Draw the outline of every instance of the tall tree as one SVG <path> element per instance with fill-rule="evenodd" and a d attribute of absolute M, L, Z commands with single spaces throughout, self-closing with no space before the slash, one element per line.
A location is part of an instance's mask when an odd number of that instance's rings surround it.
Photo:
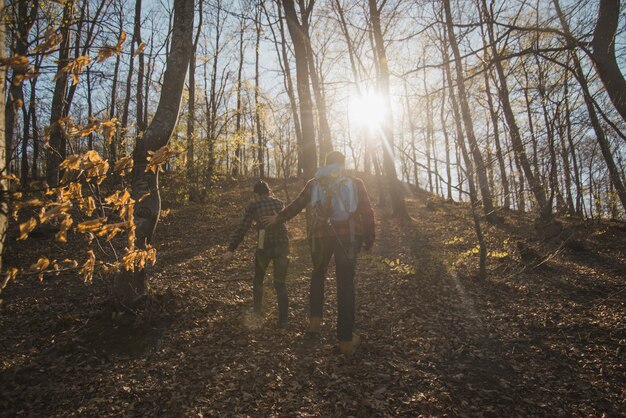
<path fill-rule="evenodd" d="M 575 50 L 571 54 L 573 61 L 575 74 L 583 92 L 583 96 L 590 120 L 603 156 L 607 165 L 612 183 L 615 188 L 625 211 L 626 209 L 626 187 L 622 179 L 623 177 L 614 161 L 613 154 L 610 143 L 599 120 L 582 66 Z M 569 25 L 561 9 L 558 0 L 553 0 L 558 15 L 561 23 L 566 32 L 570 34 Z M 611 3 L 606 1 L 601 1 L 601 10 L 603 3 Z M 603 11 L 600 15 L 607 12 Z"/>
<path fill-rule="evenodd" d="M 304 0 L 299 2 L 301 18 L 298 17 L 293 0 L 281 0 L 285 14 L 288 30 L 293 43 L 296 66 L 296 82 L 298 94 L 302 135 L 302 147 L 301 152 L 303 176 L 307 179 L 312 178 L 315 173 L 317 165 L 317 153 L 315 139 L 315 128 L 313 116 L 313 109 L 310 86 L 309 68 L 307 46 L 307 32 L 308 24 L 315 0 L 309 0 L 307 5 Z"/>
<path fill-rule="evenodd" d="M 196 92 L 195 74 L 196 72 L 196 59 L 197 49 L 203 22 L 203 6 L 204 0 L 198 0 L 199 11 L 198 12 L 198 21 L 196 33 L 193 42 L 193 46 L 192 53 L 189 64 L 188 87 L 189 94 L 188 101 L 187 130 L 187 160 L 186 164 L 188 179 L 193 182 L 194 150 L 194 144 L 195 140 L 196 100 L 195 96 Z"/>
<path fill-rule="evenodd" d="M 510 101 L 510 97 L 507 79 L 503 67 L 500 54 L 497 48 L 495 35 L 493 25 L 493 14 L 487 7 L 486 1 L 482 0 L 483 15 L 487 27 L 487 31 L 491 53 L 491 57 L 498 76 L 498 94 L 506 120 L 516 158 L 521 166 L 539 207 L 540 217 L 545 221 L 552 219 L 552 210 L 539 179 L 538 179 L 533 171 L 525 151 L 520 132 Z"/>
<path fill-rule="evenodd" d="M 17 116 L 17 111 L 24 105 L 23 86 L 22 80 L 28 71 L 28 66 L 20 66 L 14 68 L 11 82 L 9 85 L 9 94 L 6 106 L 5 115 L 6 127 L 5 131 L 6 145 L 6 160 L 7 170 L 11 172 L 11 162 L 13 155 L 14 148 L 13 141 L 15 133 L 15 127 Z M 13 34 L 14 40 L 14 47 L 12 53 L 16 56 L 27 56 L 29 43 L 28 39 L 30 31 L 36 19 L 38 7 L 38 1 L 28 1 L 24 0 L 16 3 L 15 8 L 14 24 L 16 27 Z"/>
<path fill-rule="evenodd" d="M 592 49 L 592 58 L 599 75 L 612 102 L 624 121 L 626 121 L 626 81 L 620 69 L 616 54 L 616 37 L 620 19 L 623 13 L 620 13 L 620 0 L 600 0 L 598 18 L 591 43 Z"/>
<path fill-rule="evenodd" d="M 169 51 L 160 98 L 154 117 L 142 137 L 137 140 L 134 153 L 134 164 L 132 176 L 132 195 L 136 202 L 134 207 L 135 233 L 135 246 L 144 250 L 151 242 L 160 214 L 161 205 L 158 170 L 147 171 L 149 152 L 153 152 L 167 145 L 176 125 L 187 71 L 180 70 L 187 69 L 192 52 L 192 42 L 194 14 L 194 0 L 175 0 L 170 52 Z M 119 309 L 131 309 L 142 299 L 146 292 L 146 270 L 136 271 L 123 271 L 115 277 L 113 291 Z"/>
<path fill-rule="evenodd" d="M 444 0 L 443 3 L 445 14 L 445 19 L 449 42 L 454 58 L 454 67 L 456 71 L 456 87 L 458 91 L 458 98 L 460 105 L 467 140 L 470 148 L 469 151 L 474 161 L 480 190 L 482 198 L 483 209 L 486 219 L 491 222 L 497 221 L 494 211 L 493 201 L 487 175 L 486 168 L 476 137 L 470 107 L 468 101 L 468 94 L 466 91 L 461 56 L 456 37 L 450 4 L 450 0 Z"/>
<path fill-rule="evenodd" d="M 401 185 L 398 179 L 396 171 L 394 153 L 394 140 L 393 119 L 389 83 L 390 85 L 388 62 L 382 31 L 380 15 L 382 6 L 387 2 L 383 2 L 380 9 L 376 0 L 369 0 L 369 10 L 371 21 L 372 33 L 376 50 L 376 54 L 378 70 L 378 85 L 382 96 L 386 106 L 382 129 L 383 135 L 383 165 L 391 199 L 393 215 L 402 220 L 410 219 L 407 209 L 402 191 Z"/>
<path fill-rule="evenodd" d="M 5 239 L 8 226 L 9 213 L 8 200 L 8 182 L 5 176 L 7 174 L 6 155 L 5 116 L 4 112 L 0 112 L 0 272 L 3 271 L 3 259 Z M 0 65 L 0 109 L 4 108 L 6 85 L 6 68 Z M 0 21 L 0 43 L 3 47 L 0 50 L 0 61 L 6 58 L 5 38 L 6 26 L 6 21 L 3 17 Z M 0 16 L 4 16 L 4 2 L 0 2 Z"/>
<path fill-rule="evenodd" d="M 66 137 L 63 129 L 61 125 L 61 120 L 65 112 L 65 97 L 67 86 L 68 74 L 62 69 L 67 65 L 70 51 L 70 29 L 73 19 L 74 1 L 67 1 L 63 7 L 63 17 L 60 32 L 62 37 L 57 64 L 57 77 L 53 93 L 51 109 L 50 124 L 50 133 L 49 146 L 47 150 L 46 161 L 46 177 L 47 183 L 51 186 L 56 186 L 59 181 L 59 165 L 66 155 Z"/>

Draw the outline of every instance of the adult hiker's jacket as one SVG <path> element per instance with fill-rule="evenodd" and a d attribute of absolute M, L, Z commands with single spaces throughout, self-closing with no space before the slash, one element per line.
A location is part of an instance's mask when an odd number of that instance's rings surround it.
<path fill-rule="evenodd" d="M 246 233 L 254 220 L 256 223 L 256 227 L 259 232 L 264 230 L 265 232 L 258 236 L 262 240 L 257 248 L 265 248 L 263 249 L 275 248 L 289 243 L 287 230 L 285 224 L 277 224 L 264 227 L 261 219 L 266 216 L 270 216 L 281 211 L 284 207 L 284 202 L 271 196 L 261 196 L 259 200 L 252 203 L 247 207 L 243 218 L 233 235 L 229 248 L 230 251 L 234 251 L 242 241 Z"/>
<path fill-rule="evenodd" d="M 354 235 L 363 242 L 365 248 L 371 248 L 375 239 L 375 224 L 374 215 L 369 198 L 364 184 L 362 180 L 353 176 L 349 176 L 356 186 L 358 197 L 358 203 L 357 208 L 351 218 L 354 224 Z M 311 195 L 313 186 L 318 180 L 314 178 L 308 181 L 304 188 L 295 200 L 279 213 L 277 217 L 277 223 L 281 224 L 296 216 L 300 212 L 311 202 Z M 333 237 L 346 238 L 351 236 L 349 221 L 338 223 L 333 223 L 332 228 L 329 222 L 315 222 L 310 233 L 314 238 Z"/>

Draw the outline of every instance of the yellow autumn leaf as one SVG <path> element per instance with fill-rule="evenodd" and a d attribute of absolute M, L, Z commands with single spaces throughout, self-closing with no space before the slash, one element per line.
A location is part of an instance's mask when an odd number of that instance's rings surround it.
<path fill-rule="evenodd" d="M 16 267 L 11 267 L 5 272 L 3 281 L 0 288 L 0 291 L 4 289 L 5 289 L 9 282 L 15 280 L 16 277 L 19 271 Z"/>
<path fill-rule="evenodd" d="M 138 46 L 136 52 L 135 50 L 134 56 L 137 56 L 141 54 L 145 49 L 147 45 L 145 42 L 141 42 Z"/>
<path fill-rule="evenodd" d="M 73 223 L 73 220 L 70 215 L 66 214 L 63 220 L 60 225 L 60 229 L 56 236 L 55 235 L 56 240 L 63 243 L 67 241 L 67 233 Z"/>
<path fill-rule="evenodd" d="M 30 218 L 29 220 L 19 225 L 19 230 L 20 234 L 17 240 L 24 240 L 28 238 L 28 234 L 37 226 L 37 222 L 35 218 Z"/>
<path fill-rule="evenodd" d="M 82 208 L 85 213 L 87 216 L 91 216 L 94 211 L 95 211 L 96 207 L 95 201 L 93 197 L 90 196 L 88 197 L 82 201 Z"/>
<path fill-rule="evenodd" d="M 30 66 L 30 62 L 27 56 L 19 55 L 14 55 L 14 56 L 6 58 L 0 60 L 0 65 L 2 65 L 10 68 L 14 71 L 24 73 L 28 71 Z"/>
<path fill-rule="evenodd" d="M 104 218 L 99 218 L 79 223 L 76 227 L 76 230 L 81 233 L 90 232 L 94 232 L 98 231 L 107 218 L 103 217 Z"/>
<path fill-rule="evenodd" d="M 63 38 L 62 34 L 54 30 L 47 32 L 45 41 L 35 47 L 32 52 L 35 53 L 43 53 L 46 55 L 51 52 L 52 49 L 58 45 L 59 45 Z"/>
<path fill-rule="evenodd" d="M 134 163 L 132 156 L 127 156 L 120 159 L 115 163 L 114 172 L 120 175 L 120 176 L 124 176 L 125 175 L 132 170 Z"/>
<path fill-rule="evenodd" d="M 66 213 L 71 209 L 72 205 L 72 201 L 66 201 L 60 204 L 56 203 L 52 204 L 50 209 L 46 210 L 47 209 L 43 207 L 39 215 L 39 221 L 43 224 L 51 220 L 61 216 Z"/>
<path fill-rule="evenodd" d="M 38 259 L 37 263 L 33 264 L 31 267 L 32 270 L 38 271 L 40 272 L 44 270 L 50 265 L 50 261 L 48 258 L 42 257 Z"/>
<path fill-rule="evenodd" d="M 79 271 L 85 283 L 91 283 L 93 279 L 93 274 L 95 266 L 95 262 L 96 260 L 94 252 L 90 249 L 88 252 L 88 258 Z"/>

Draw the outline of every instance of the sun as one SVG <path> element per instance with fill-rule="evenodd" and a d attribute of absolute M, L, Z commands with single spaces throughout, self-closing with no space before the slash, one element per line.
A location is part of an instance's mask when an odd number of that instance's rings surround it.
<path fill-rule="evenodd" d="M 385 100 L 379 95 L 373 92 L 367 92 L 353 98 L 350 102 L 348 110 L 350 118 L 355 125 L 359 127 L 367 128 L 371 130 L 376 130 L 381 128 L 387 111 L 387 106 Z"/>

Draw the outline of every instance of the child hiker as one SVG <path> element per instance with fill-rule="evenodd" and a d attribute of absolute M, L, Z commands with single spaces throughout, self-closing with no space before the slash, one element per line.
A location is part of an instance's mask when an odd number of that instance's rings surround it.
<path fill-rule="evenodd" d="M 258 231 L 257 246 L 255 256 L 255 269 L 253 285 L 253 310 L 256 317 L 261 315 L 263 292 L 263 282 L 268 264 L 273 261 L 274 281 L 274 287 L 276 291 L 278 302 L 278 324 L 280 328 L 286 326 L 288 321 L 288 297 L 286 285 L 286 278 L 289 262 L 289 240 L 286 227 L 282 224 L 264 226 L 261 221 L 264 216 L 268 216 L 281 211 L 284 207 L 284 202 L 272 196 L 270 188 L 266 182 L 259 180 L 253 187 L 255 199 L 246 209 L 243 219 L 234 233 L 227 252 L 223 256 L 224 261 L 229 261 L 233 256 L 234 252 L 243 239 L 254 220 Z"/>

